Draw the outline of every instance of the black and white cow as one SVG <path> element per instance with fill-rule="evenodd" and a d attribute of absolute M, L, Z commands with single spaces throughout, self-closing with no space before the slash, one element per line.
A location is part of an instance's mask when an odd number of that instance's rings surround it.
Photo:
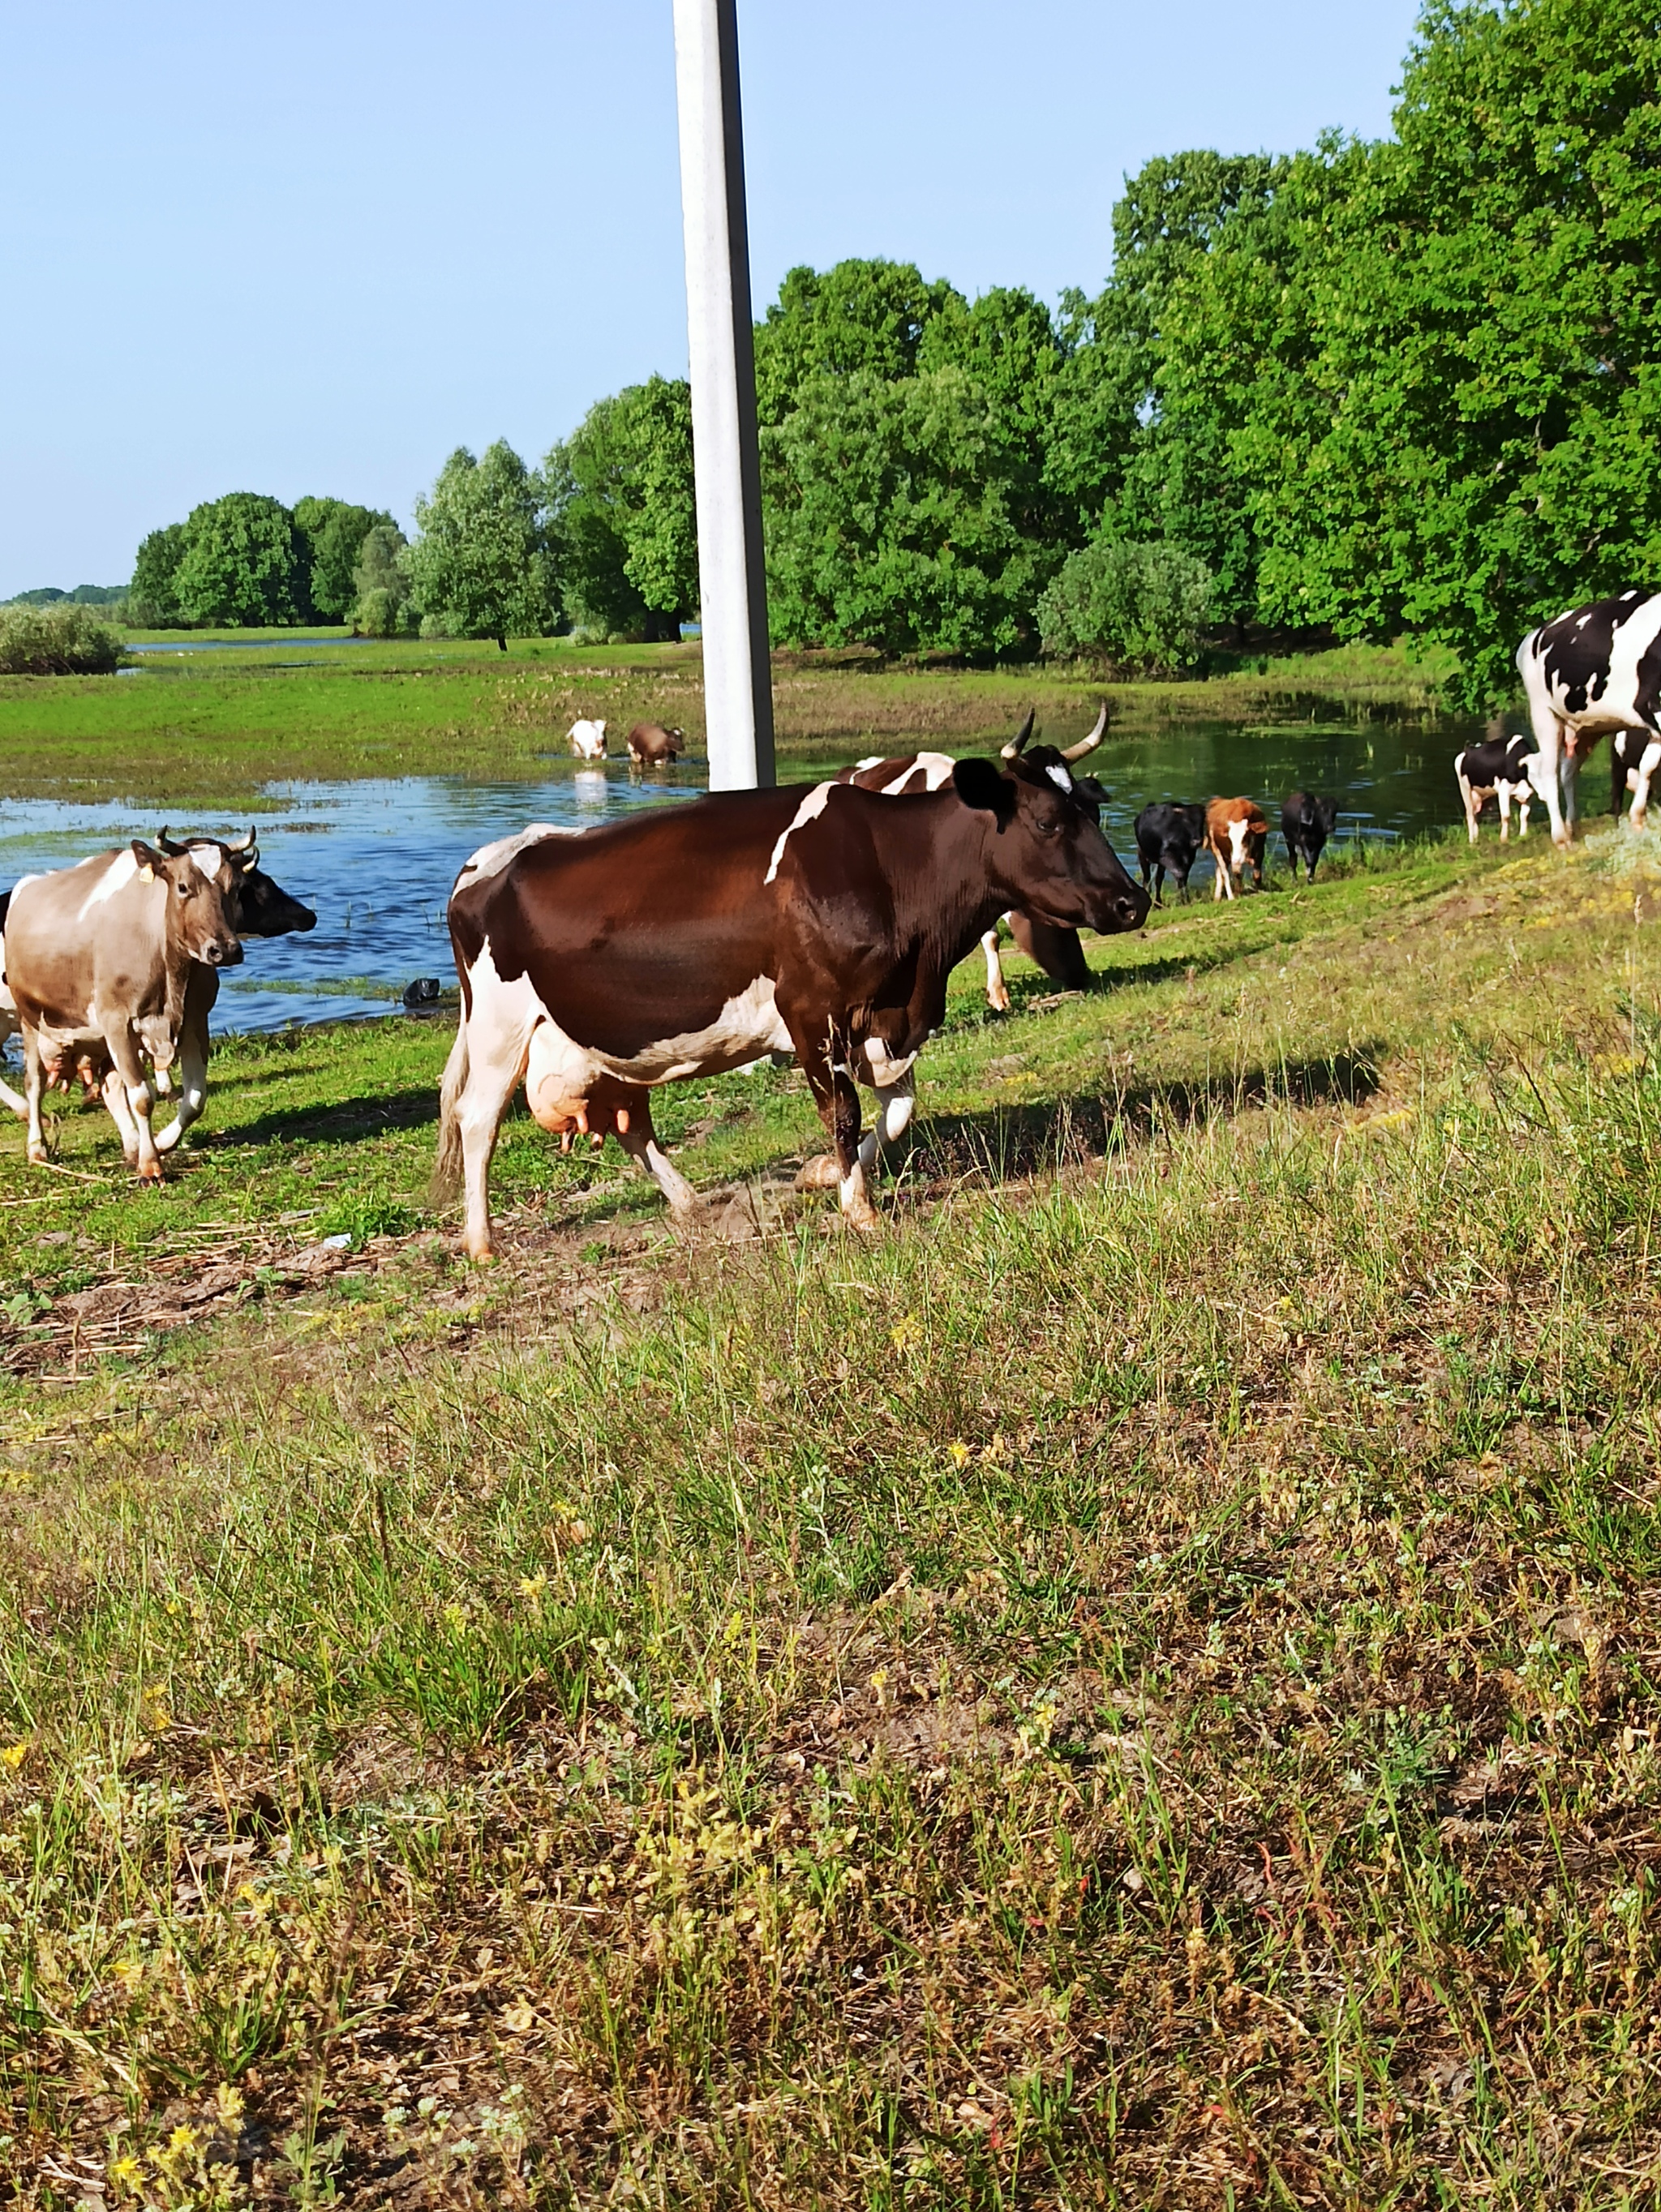
<path fill-rule="evenodd" d="M 1508 738 L 1491 737 L 1482 744 L 1464 748 L 1454 756 L 1453 763 L 1465 815 L 1469 842 L 1478 842 L 1480 813 L 1489 798 L 1498 799 L 1501 842 L 1509 841 L 1511 804 L 1517 802 L 1519 812 L 1519 837 L 1526 836 L 1530 808 L 1533 799 L 1544 792 L 1542 752 L 1531 738 L 1517 733 Z"/>
<path fill-rule="evenodd" d="M 1601 735 L 1627 730 L 1661 739 L 1661 594 L 1646 594 L 1634 587 L 1561 616 L 1526 636 L 1517 653 L 1541 761 L 1536 783 L 1549 814 L 1554 843 L 1567 847 L 1575 822 L 1579 765 Z M 1661 748 L 1646 745 L 1638 761 L 1632 763 L 1633 824 L 1644 827 L 1651 778 L 1661 763 Z"/>

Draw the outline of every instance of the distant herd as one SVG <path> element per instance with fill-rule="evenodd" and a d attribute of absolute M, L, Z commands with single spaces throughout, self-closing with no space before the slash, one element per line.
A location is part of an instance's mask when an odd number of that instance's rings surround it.
<path fill-rule="evenodd" d="M 489 1174 L 501 1121 L 521 1084 L 532 1117 L 564 1142 L 613 1137 L 658 1184 L 676 1218 L 691 1218 L 699 1202 L 656 1140 L 651 1097 L 660 1085 L 793 1054 L 818 1107 L 830 1149 L 803 1170 L 802 1186 L 834 1188 L 850 1226 L 875 1226 L 869 1186 L 879 1157 L 910 1123 L 918 1055 L 943 1017 L 950 971 L 978 945 L 992 1007 L 1009 1006 L 998 950 L 1001 920 L 1047 975 L 1069 989 L 1091 983 L 1079 933 L 1138 930 L 1170 878 L 1183 896 L 1197 857 L 1213 860 L 1214 900 L 1262 882 L 1270 821 L 1247 797 L 1151 803 L 1135 822 L 1140 885 L 1123 869 L 1101 828 L 1103 787 L 1077 765 L 1103 742 L 1107 711 L 1067 749 L 1034 742 L 1031 714 L 995 762 L 923 751 L 865 759 L 812 786 L 721 794 L 579 831 L 539 823 L 475 852 L 459 871 L 447 906 L 462 1009 L 442 1087 L 435 1194 L 464 1190 L 465 1249 L 480 1261 L 492 1254 Z M 317 917 L 263 872 L 252 830 L 245 838 L 141 841 L 19 883 L 0 900 L 0 1041 L 21 1032 L 24 1093 L 0 1083 L 0 1100 L 27 1124 L 28 1159 L 47 1162 L 42 1097 L 53 1086 L 102 1097 L 138 1179 L 149 1182 L 205 1103 L 210 1017 L 222 970 L 243 960 L 243 939 L 311 929 Z M 1573 835 L 1579 769 L 1601 735 L 1611 738 L 1613 805 L 1641 830 L 1661 753 L 1661 596 L 1628 590 L 1542 625 L 1518 649 L 1532 736 L 1491 734 L 1455 756 L 1455 777 L 1471 840 L 1486 802 L 1498 802 L 1501 837 L 1539 801 L 1560 848 Z M 1284 801 L 1280 824 L 1293 874 L 1311 878 L 1338 818 L 1336 800 L 1299 791 Z M 639 722 L 625 740 L 632 772 L 665 767 L 684 749 L 679 730 Z M 579 759 L 606 757 L 606 723 L 583 719 L 569 733 Z M 153 1131 L 157 1101 L 178 1093 L 173 1120 Z M 861 1091 L 874 1095 L 874 1126 L 864 1129 Z"/>

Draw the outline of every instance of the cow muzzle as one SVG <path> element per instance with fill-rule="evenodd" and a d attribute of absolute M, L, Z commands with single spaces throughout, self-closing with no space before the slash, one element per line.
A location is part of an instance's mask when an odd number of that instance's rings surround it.
<path fill-rule="evenodd" d="M 198 956 L 204 964 L 214 969 L 231 967 L 241 963 L 245 957 L 243 947 L 238 939 L 233 937 L 227 939 L 211 939 L 204 945 Z"/>

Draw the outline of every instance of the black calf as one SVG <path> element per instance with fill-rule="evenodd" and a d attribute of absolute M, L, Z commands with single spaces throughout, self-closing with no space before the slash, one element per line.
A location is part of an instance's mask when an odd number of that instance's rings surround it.
<path fill-rule="evenodd" d="M 1154 802 L 1143 808 L 1135 825 L 1142 884 L 1148 886 L 1152 870 L 1155 876 L 1154 896 L 1160 903 L 1167 871 L 1173 877 L 1185 899 L 1189 872 L 1205 840 L 1205 806 L 1178 802 Z"/>
<path fill-rule="evenodd" d="M 1311 882 L 1325 843 L 1335 832 L 1338 807 L 1336 798 L 1320 798 L 1299 790 L 1289 796 L 1282 805 L 1281 827 L 1294 882 L 1297 878 L 1299 860 L 1303 860 Z"/>

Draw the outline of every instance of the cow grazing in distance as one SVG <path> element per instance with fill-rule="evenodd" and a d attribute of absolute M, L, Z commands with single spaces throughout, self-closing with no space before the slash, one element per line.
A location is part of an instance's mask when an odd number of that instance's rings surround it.
<path fill-rule="evenodd" d="M 1530 805 L 1536 795 L 1543 796 L 1542 755 L 1532 737 L 1517 734 L 1508 738 L 1493 734 L 1480 744 L 1464 748 L 1454 756 L 1453 763 L 1471 844 L 1478 842 L 1480 815 L 1488 799 L 1498 799 L 1501 842 L 1509 841 L 1511 806 L 1516 801 L 1519 813 L 1519 837 L 1526 836 Z"/>
<path fill-rule="evenodd" d="M 171 1149 L 203 1110 L 209 1050 L 208 1022 L 219 990 L 219 969 L 241 958 L 239 944 L 234 959 L 190 958 L 179 996 L 176 1021 L 151 1016 L 142 1023 L 141 1059 L 154 1062 L 147 1086 L 152 1097 L 170 1095 L 178 1067 L 179 1103 L 173 1121 L 153 1140 L 157 1154 Z M 187 862 L 201 877 L 221 884 L 237 938 L 269 938 L 312 930 L 317 916 L 260 869 L 254 831 L 234 843 L 207 837 L 173 842 L 164 827 L 156 842 L 168 863 Z M 21 892 L 26 916 L 40 903 L 43 913 L 69 914 L 63 950 L 70 955 L 91 948 L 106 924 L 106 908 L 118 916 L 133 903 L 124 848 L 48 876 L 25 878 L 0 901 L 0 933 L 8 930 Z M 100 1088 L 131 1164 L 139 1164 L 139 1129 L 125 1093 L 128 1086 L 106 1031 L 88 1024 L 77 1029 L 46 1030 L 41 1034 L 41 1088 L 64 1088 L 77 1079 L 88 1097 Z M 20 961 L 28 965 L 28 948 L 13 933 L 0 942 L 6 980 L 0 986 L 0 1039 L 27 1026 L 12 993 Z M 64 888 L 70 878 L 109 866 L 118 879 L 90 905 L 94 927 L 84 932 Z M 29 1100 L 0 1083 L 0 1100 L 21 1117 L 30 1116 Z M 132 948 L 140 966 L 147 954 L 142 916 Z M 39 1113 L 31 1119 L 31 1145 L 38 1135 Z M 35 900 L 33 885 L 52 886 Z"/>
<path fill-rule="evenodd" d="M 678 728 L 669 729 L 658 723 L 637 723 L 629 731 L 626 745 L 631 765 L 636 769 L 661 767 L 676 762 L 684 746 L 684 732 Z"/>
<path fill-rule="evenodd" d="M 1293 881 L 1297 880 L 1299 860 L 1304 860 L 1308 881 L 1312 881 L 1316 867 L 1325 844 L 1335 830 L 1338 805 L 1336 798 L 1320 798 L 1299 790 L 1291 794 L 1282 805 L 1281 827 Z"/>
<path fill-rule="evenodd" d="M 950 780 L 956 764 L 953 757 L 936 751 L 891 757 L 871 756 L 837 773 L 835 780 L 891 796 L 911 796 L 939 790 Z M 1003 915 L 1019 947 L 1051 979 L 1068 989 L 1089 990 L 1092 980 L 1076 929 L 1062 930 L 1017 911 Z M 1037 766 L 1062 765 L 1081 796 L 1099 805 L 1104 795 L 1093 780 L 1072 778 L 1071 765 L 1098 746 L 1108 725 L 1108 710 L 1104 703 L 1090 732 L 1069 749 L 1040 747 L 1026 756 L 1036 718 L 1030 711 L 1016 737 L 1001 749 L 1001 757 L 1008 760 L 1025 756 Z M 988 1002 L 994 1012 L 1007 1012 L 1011 1002 L 1001 965 L 996 925 L 982 937 Z"/>
<path fill-rule="evenodd" d="M 1548 809 L 1554 843 L 1565 848 L 1572 838 L 1577 811 L 1579 767 L 1601 735 L 1625 730 L 1661 738 L 1661 594 L 1646 594 L 1634 587 L 1560 616 L 1524 637 L 1516 653 L 1541 760 L 1535 784 Z M 1635 762 L 1639 781 L 1633 787 L 1633 825 L 1645 825 L 1650 778 Z"/>
<path fill-rule="evenodd" d="M 611 1131 L 655 1179 L 677 1218 L 693 1214 L 697 1197 L 655 1142 L 650 1096 L 659 1084 L 733 1069 L 776 1049 L 794 1052 L 836 1149 L 809 1180 L 837 1182 L 844 1218 L 862 1230 L 878 1225 L 867 1189 L 880 1141 L 895 1141 L 910 1120 L 916 1059 L 944 1014 L 948 975 L 1001 913 L 1014 908 L 1059 928 L 1135 929 L 1146 916 L 1147 899 L 1125 873 L 1065 768 L 959 761 L 947 786 L 897 805 L 885 796 L 840 782 L 717 795 L 570 836 L 526 833 L 477 854 L 459 872 L 447 909 L 462 996 L 462 1017 L 442 1085 L 435 1195 L 465 1181 L 465 1249 L 478 1261 L 491 1255 L 488 1174 L 501 1121 L 521 1079 L 532 1114 L 545 1128 Z M 862 1136 L 859 1082 L 876 1092 L 878 1127 Z"/>
<path fill-rule="evenodd" d="M 606 721 L 603 719 L 579 719 L 573 723 L 569 732 L 569 749 L 575 757 L 584 761 L 599 761 L 607 758 Z"/>
<path fill-rule="evenodd" d="M 1618 818 L 1626 796 L 1632 795 L 1631 825 L 1637 830 L 1646 829 L 1647 804 L 1655 773 L 1661 765 L 1661 738 L 1651 736 L 1647 730 L 1628 729 L 1616 732 L 1611 736 L 1612 811 Z"/>
<path fill-rule="evenodd" d="M 1254 871 L 1258 890 L 1262 889 L 1264 860 L 1270 825 L 1259 807 L 1250 799 L 1214 798 L 1206 808 L 1206 847 L 1216 866 L 1213 900 L 1234 899 L 1237 876 L 1244 890 L 1247 869 Z"/>
<path fill-rule="evenodd" d="M 1144 807 L 1137 817 L 1135 828 L 1142 884 L 1147 888 L 1152 873 L 1155 902 L 1163 904 L 1163 891 L 1167 872 L 1175 878 L 1182 898 L 1186 901 L 1191 868 L 1206 839 L 1206 808 L 1201 805 L 1179 802 L 1153 802 Z"/>

